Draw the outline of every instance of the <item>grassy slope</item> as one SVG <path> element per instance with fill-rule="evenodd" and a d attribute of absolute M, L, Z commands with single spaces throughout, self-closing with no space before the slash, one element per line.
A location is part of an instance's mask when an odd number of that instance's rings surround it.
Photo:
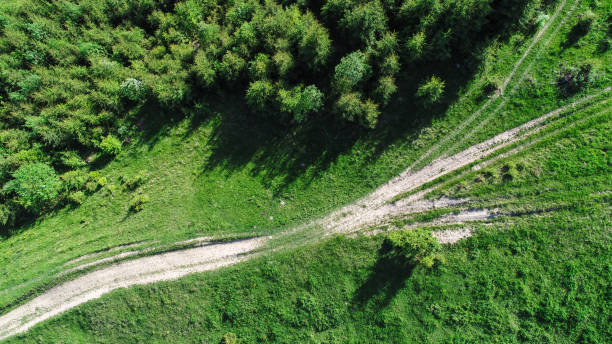
<path fill-rule="evenodd" d="M 449 96 L 450 106 L 443 115 L 430 122 L 423 109 L 410 113 L 402 112 L 413 99 L 399 99 L 386 119 L 379 130 L 360 138 L 342 133 L 335 137 L 327 137 L 319 132 L 297 134 L 298 141 L 275 132 L 278 128 L 252 128 L 240 104 L 236 105 L 231 98 L 202 120 L 196 114 L 189 120 L 178 123 L 167 121 L 143 138 L 143 145 L 137 145 L 101 170 L 119 190 L 114 195 L 104 191 L 96 193 L 77 209 L 65 209 L 53 214 L 0 242 L 0 306 L 10 304 L 18 297 L 49 281 L 62 263 L 81 254 L 124 243 L 145 240 L 168 242 L 203 234 L 240 233 L 251 235 L 273 232 L 282 227 L 319 215 L 368 192 L 406 167 L 442 136 L 460 123 L 484 101 L 477 93 L 455 100 Z M 551 83 L 558 60 L 566 60 L 571 64 L 586 58 L 592 61 L 601 77 L 591 86 L 593 90 L 609 84 L 611 79 L 610 52 L 594 54 L 595 44 L 603 29 L 594 30 L 571 48 L 560 50 L 560 43 L 577 19 L 570 17 L 553 44 L 554 54 L 542 53 L 533 70 L 538 72 L 538 93 L 528 92 L 532 87 L 522 87 L 506 110 L 492 115 L 492 121 L 478 133 L 477 138 L 489 136 L 529 119 L 568 101 L 558 96 Z M 449 79 L 450 95 L 465 94 L 463 90 L 482 85 L 484 76 L 500 79 L 507 75 L 529 42 L 525 42 L 517 49 L 514 41 L 490 47 L 481 73 L 461 89 L 462 69 L 455 73 L 458 80 Z M 128 215 L 127 208 L 133 193 L 121 191 L 118 177 L 134 175 L 140 171 L 146 171 L 148 181 L 135 192 L 149 195 L 151 201 L 141 213 Z M 233 122 L 221 122 L 215 112 L 232 113 Z M 333 152 L 319 148 L 334 145 L 342 148 Z M 269 135 L 279 138 L 261 143 Z M 419 129 L 404 130 L 415 125 Z M 202 123 L 193 126 L 191 120 Z"/>
<path fill-rule="evenodd" d="M 244 342 L 269 341 L 283 343 L 308 342 L 316 343 L 417 342 L 440 343 L 542 342 L 553 343 L 606 343 L 612 335 L 609 319 L 612 313 L 609 301 L 612 288 L 612 243 L 610 199 L 612 167 L 607 151 L 611 145 L 612 112 L 608 110 L 598 121 L 550 138 L 522 155 L 501 161 L 490 169 L 523 163 L 527 167 L 511 181 L 494 178 L 474 183 L 472 174 L 463 178 L 461 195 L 486 198 L 516 197 L 527 205 L 542 206 L 537 201 L 522 198 L 521 190 L 542 188 L 565 195 L 567 208 L 540 216 L 522 216 L 500 221 L 492 226 L 479 226 L 473 238 L 443 249 L 444 264 L 429 270 L 421 265 L 411 268 L 383 257 L 382 237 L 352 239 L 337 237 L 318 244 L 261 258 L 213 273 L 194 275 L 176 282 L 168 282 L 118 291 L 86 304 L 36 328 L 26 335 L 15 338 L 13 342 L 217 342 L 230 331 Z M 566 188 L 549 190 L 553 186 L 587 178 L 595 181 L 580 192 Z"/>

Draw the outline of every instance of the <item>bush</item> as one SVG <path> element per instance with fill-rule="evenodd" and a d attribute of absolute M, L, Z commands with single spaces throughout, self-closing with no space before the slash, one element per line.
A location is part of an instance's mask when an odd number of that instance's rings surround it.
<path fill-rule="evenodd" d="M 42 210 L 58 197 L 61 185 L 61 183 L 53 168 L 44 163 L 33 163 L 20 167 L 17 171 L 13 173 L 14 180 L 9 181 L 5 186 L 4 190 L 7 192 L 15 192 L 18 196 L 18 203 L 22 205 L 25 209 L 37 214 L 42 212 Z"/>
<path fill-rule="evenodd" d="M 149 202 L 149 197 L 146 195 L 136 195 L 130 200 L 129 207 L 129 211 L 132 212 L 139 212 L 143 210 L 145 205 L 145 204 Z"/>
<path fill-rule="evenodd" d="M 142 82 L 136 79 L 132 78 L 127 78 L 121 85 L 119 90 L 120 92 L 120 96 L 131 101 L 135 102 L 139 102 L 145 100 L 146 92 Z"/>
<path fill-rule="evenodd" d="M 442 96 L 444 92 L 445 86 L 445 82 L 433 75 L 429 80 L 424 83 L 420 85 L 417 91 L 417 96 L 423 98 L 425 104 L 428 105 L 432 104 L 438 101 Z"/>
<path fill-rule="evenodd" d="M 140 186 L 146 181 L 147 177 L 146 173 L 144 172 L 139 172 L 139 173 L 133 176 L 129 177 L 122 177 L 121 176 L 120 181 L 126 189 L 132 191 L 139 187 Z"/>
<path fill-rule="evenodd" d="M 561 69 L 557 73 L 557 86 L 561 94 L 567 96 L 578 92 L 588 85 L 591 80 L 590 72 L 592 68 L 590 64 L 584 64 L 578 67 L 566 66 L 561 66 Z"/>
<path fill-rule="evenodd" d="M 69 194 L 68 199 L 69 202 L 74 205 L 80 205 L 85 201 L 86 197 L 84 192 L 82 191 L 77 191 Z"/>
<path fill-rule="evenodd" d="M 100 142 L 99 147 L 103 154 L 107 155 L 108 156 L 114 156 L 120 153 L 120 152 L 122 148 L 122 144 L 120 140 L 112 135 L 108 134 L 110 135 L 107 136 Z"/>
<path fill-rule="evenodd" d="M 431 267 L 437 262 L 442 262 L 442 258 L 438 253 L 441 247 L 437 239 L 433 237 L 430 231 L 423 229 L 415 229 L 413 230 L 406 230 L 394 231 L 389 234 L 386 239 L 386 243 L 391 249 L 389 253 L 392 256 L 400 256 L 404 258 L 408 264 L 413 265 L 423 264 L 427 267 Z"/>

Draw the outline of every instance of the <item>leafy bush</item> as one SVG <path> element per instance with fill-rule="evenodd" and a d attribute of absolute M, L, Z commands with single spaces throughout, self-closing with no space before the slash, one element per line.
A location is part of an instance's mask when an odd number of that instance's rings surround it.
<path fill-rule="evenodd" d="M 15 192 L 18 196 L 18 202 L 26 209 L 36 214 L 41 213 L 46 206 L 50 205 L 52 201 L 58 197 L 61 185 L 61 183 L 53 168 L 44 163 L 32 163 L 21 167 L 13 173 L 14 180 L 9 181 L 4 188 L 4 192 Z"/>
<path fill-rule="evenodd" d="M 386 239 L 386 243 L 391 249 L 389 254 L 392 256 L 400 256 L 404 258 L 408 264 L 413 265 L 422 264 L 429 268 L 438 262 L 442 262 L 441 256 L 437 254 L 441 247 L 437 239 L 433 237 L 430 231 L 423 229 L 416 229 L 412 230 L 408 230 L 394 231 L 389 234 Z"/>
<path fill-rule="evenodd" d="M 122 144 L 120 140 L 112 135 L 108 135 L 101 141 L 99 147 L 103 154 L 110 156 L 114 156 L 120 153 L 122 148 Z"/>
<path fill-rule="evenodd" d="M 144 195 L 140 194 L 142 195 L 137 195 L 133 197 L 130 201 L 129 206 L 129 211 L 132 212 L 139 212 L 143 210 L 145 205 L 149 202 L 149 197 L 146 195 Z"/>
<path fill-rule="evenodd" d="M 132 191 L 139 187 L 140 186 L 146 181 L 147 177 L 146 173 L 144 172 L 140 172 L 135 175 L 130 177 L 122 177 L 121 176 L 120 181 L 126 189 Z"/>
<path fill-rule="evenodd" d="M 136 79 L 132 78 L 128 78 L 121 84 L 120 89 L 120 95 L 124 98 L 134 102 L 144 101 L 146 95 L 146 91 L 142 82 Z"/>
<path fill-rule="evenodd" d="M 423 98 L 425 104 L 428 105 L 432 104 L 438 101 L 442 97 L 445 88 L 445 84 L 442 80 L 435 76 L 432 76 L 429 80 L 420 85 L 417 92 L 417 96 Z"/>

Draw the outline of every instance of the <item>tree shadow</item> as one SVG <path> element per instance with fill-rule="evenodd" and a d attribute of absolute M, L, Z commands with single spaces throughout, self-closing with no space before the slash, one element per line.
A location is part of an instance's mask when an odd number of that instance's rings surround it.
<path fill-rule="evenodd" d="M 251 112 L 241 95 L 223 95 L 223 104 L 217 104 L 213 112 L 222 112 L 223 116 L 216 122 L 212 139 L 207 143 L 212 152 L 210 158 L 203 164 L 201 172 L 219 169 L 227 175 L 251 163 L 250 174 L 254 177 L 259 177 L 267 188 L 277 195 L 281 194 L 299 178 L 301 185 L 307 186 L 322 175 L 337 160 L 340 155 L 348 153 L 359 140 L 367 149 L 361 154 L 367 154 L 360 164 L 368 164 L 374 161 L 391 145 L 399 141 L 410 142 L 416 138 L 423 127 L 430 125 L 432 120 L 444 114 L 450 105 L 456 101 L 465 85 L 474 75 L 475 69 L 467 66 L 478 64 L 466 62 L 467 58 L 459 57 L 452 61 L 424 66 L 416 66 L 410 75 L 404 75 L 400 81 L 398 94 L 382 112 L 377 127 L 373 130 L 365 129 L 356 124 L 346 122 L 336 116 L 329 115 L 332 109 L 326 109 L 302 126 L 285 126 L 273 120 L 269 120 Z M 414 96 L 419 82 L 429 76 L 434 72 L 447 80 L 447 94 L 443 101 L 428 108 L 423 107 L 422 101 Z"/>
<path fill-rule="evenodd" d="M 358 289 L 353 297 L 352 304 L 360 308 L 364 308 L 369 307 L 374 308 L 374 311 L 379 311 L 387 307 L 396 295 L 399 290 L 405 285 L 405 281 L 411 276 L 414 266 L 409 264 L 403 255 L 389 255 L 390 247 L 387 243 L 383 243 L 379 250 L 378 254 L 379 258 L 375 264 L 371 273 L 363 284 Z"/>
<path fill-rule="evenodd" d="M 590 18 L 582 18 L 575 24 L 567 34 L 565 39 L 561 45 L 564 50 L 574 45 L 583 37 L 588 33 L 591 27 L 592 21 Z"/>

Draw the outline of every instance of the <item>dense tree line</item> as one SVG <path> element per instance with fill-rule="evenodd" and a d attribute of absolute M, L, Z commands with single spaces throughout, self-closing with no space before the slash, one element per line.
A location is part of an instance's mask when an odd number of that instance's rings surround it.
<path fill-rule="evenodd" d="M 536 12 L 542 5 L 540 0 L 234 0 L 227 1 L 208 0 L 8 0 L 0 5 L 0 225 L 9 226 L 21 217 L 35 215 L 66 201 L 77 202 L 104 183 L 100 176 L 87 172 L 91 153 L 111 157 L 119 152 L 133 129 L 137 112 L 145 103 L 154 102 L 168 109 L 177 109 L 197 101 L 199 96 L 222 89 L 242 92 L 251 110 L 263 120 L 276 121 L 285 125 L 298 125 L 320 114 L 330 115 L 371 128 L 375 126 L 382 110 L 396 92 L 400 73 L 409 71 L 411 64 L 447 60 L 454 53 L 469 54 L 474 40 L 505 17 L 524 18 L 517 25 L 526 30 L 535 25 Z M 434 75 L 423 82 L 418 94 L 427 103 L 436 102 L 443 96 L 445 81 Z"/>

